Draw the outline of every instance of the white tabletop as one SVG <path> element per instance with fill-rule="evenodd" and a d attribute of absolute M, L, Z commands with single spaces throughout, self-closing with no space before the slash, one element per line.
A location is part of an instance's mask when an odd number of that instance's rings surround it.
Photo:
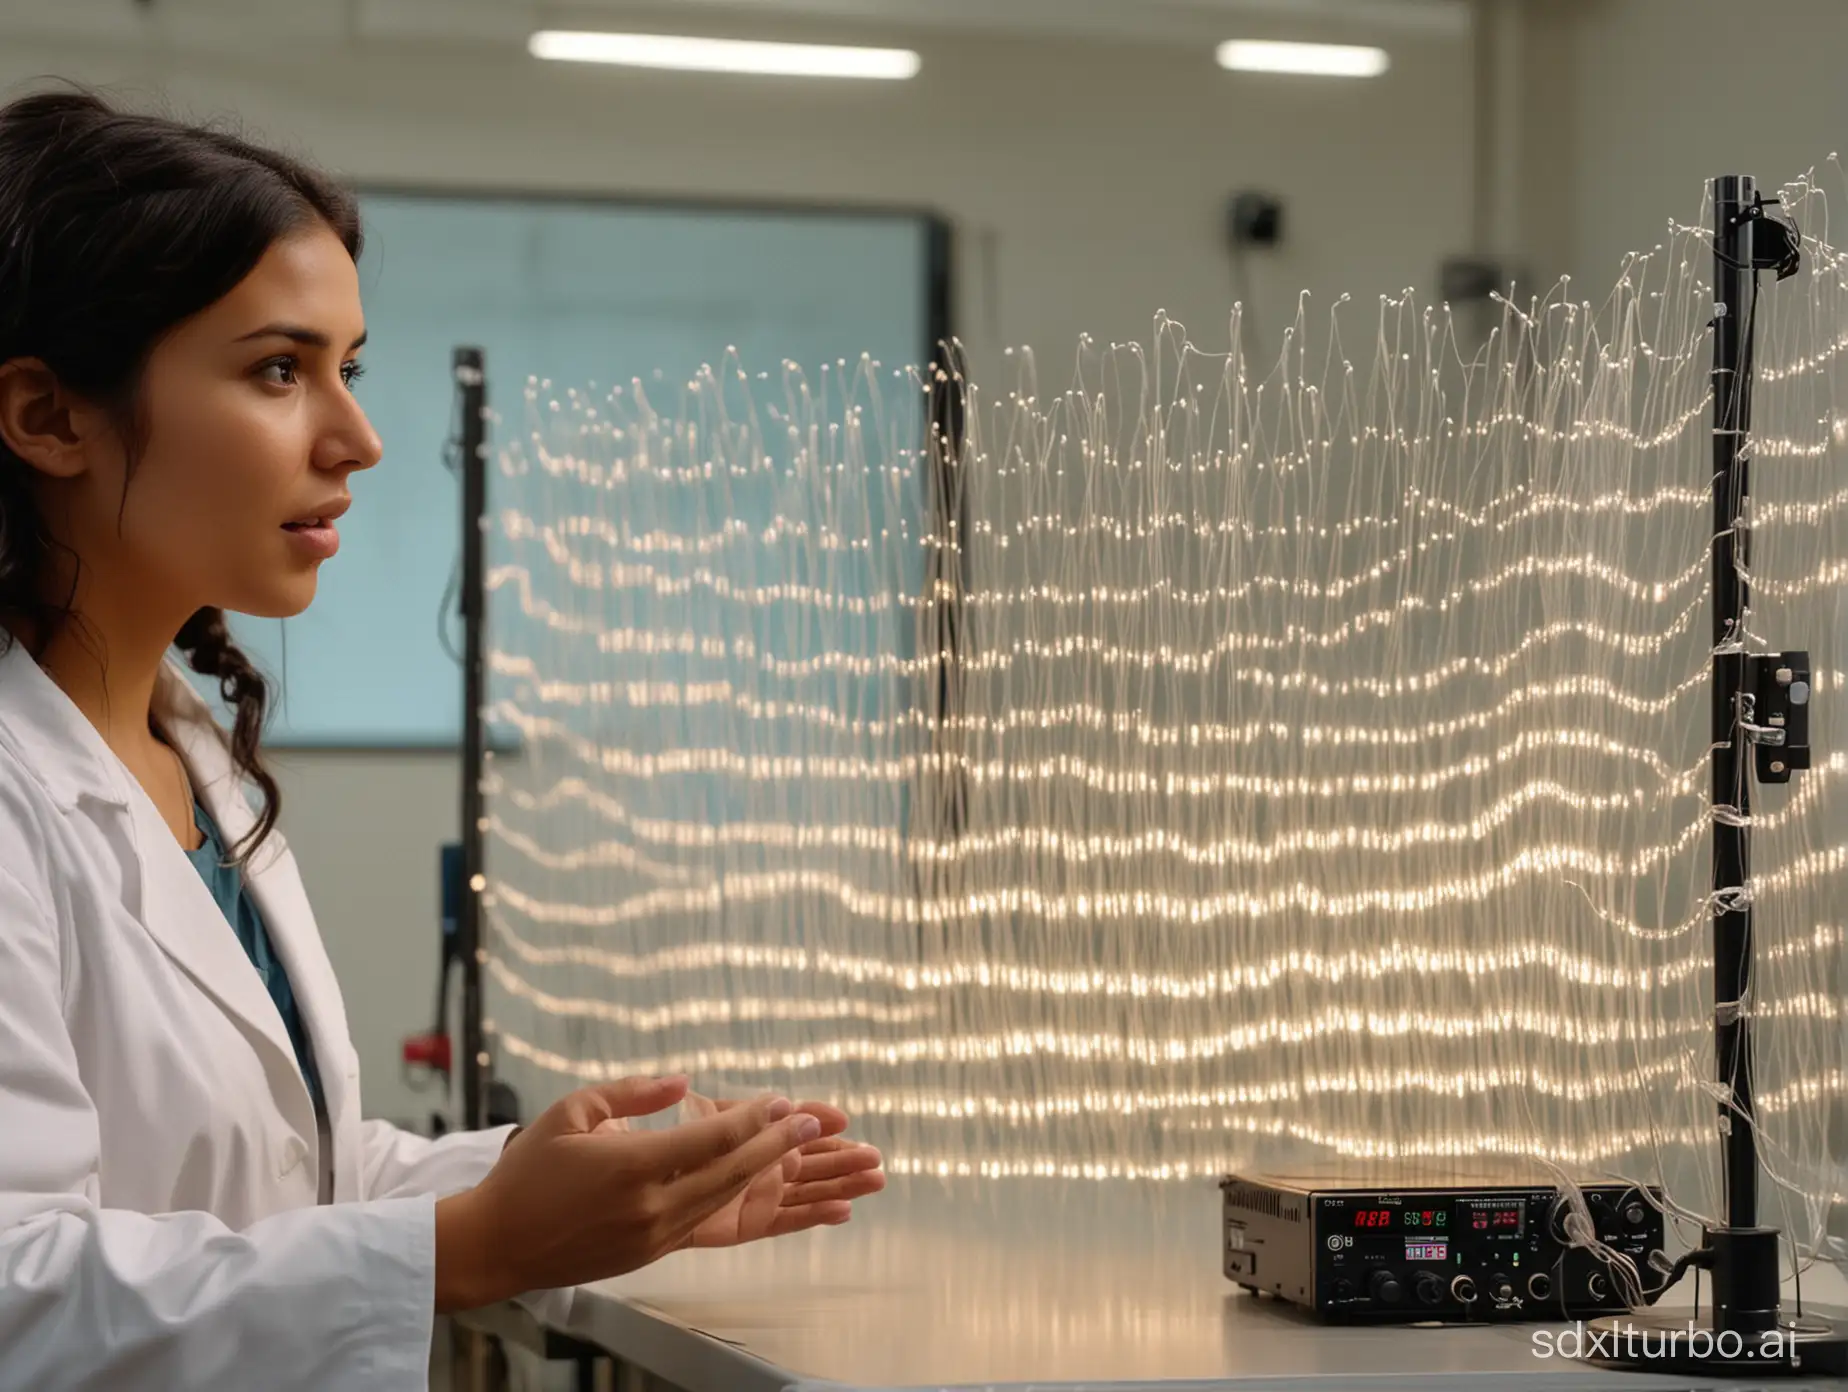
<path fill-rule="evenodd" d="M 1203 1381 L 1251 1392 L 1326 1386 L 1335 1378 L 1350 1389 L 1470 1388 L 1569 1392 L 1727 1385 L 1694 1379 L 1601 1370 L 1568 1358 L 1537 1356 L 1534 1333 L 1565 1326 L 1345 1327 L 1323 1325 L 1289 1305 L 1241 1292 L 1220 1273 L 1220 1197 L 1213 1185 L 1058 1185 L 1009 1180 L 990 1184 L 909 1180 L 866 1203 L 849 1226 L 732 1250 L 682 1252 L 636 1274 L 579 1291 L 566 1330 L 694 1392 L 800 1387 L 979 1388 L 1008 1384 L 1065 1389 Z M 1841 1303 L 1841 1273 L 1821 1267 L 1804 1278 L 1807 1300 Z M 1840 1382 L 1791 1380 L 1779 1387 L 1840 1387 Z"/>

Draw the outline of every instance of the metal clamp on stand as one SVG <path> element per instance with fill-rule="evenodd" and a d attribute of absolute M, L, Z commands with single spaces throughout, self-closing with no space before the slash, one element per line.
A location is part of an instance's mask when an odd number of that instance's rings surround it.
<path fill-rule="evenodd" d="M 1761 783 L 1788 783 L 1792 772 L 1811 768 L 1809 715 L 1812 686 L 1810 659 L 1807 650 L 1748 656 L 1745 689 L 1741 694 L 1741 726 L 1755 747 L 1755 774 Z"/>

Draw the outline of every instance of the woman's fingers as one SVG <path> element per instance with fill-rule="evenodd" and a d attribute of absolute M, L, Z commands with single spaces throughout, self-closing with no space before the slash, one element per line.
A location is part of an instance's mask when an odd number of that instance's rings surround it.
<path fill-rule="evenodd" d="M 683 1093 L 698 1119 L 666 1132 L 649 1134 L 641 1143 L 649 1149 L 671 1152 L 672 1187 L 700 1220 L 739 1193 L 774 1175 L 782 1182 L 770 1235 L 847 1221 L 853 1200 L 879 1192 L 885 1186 L 881 1154 L 873 1147 L 844 1137 L 849 1120 L 845 1112 L 830 1104 L 808 1100 L 794 1105 L 770 1095 L 749 1099 L 712 1099 L 690 1092 Z M 626 1129 L 626 1124 L 613 1116 L 596 1130 Z M 797 1128 L 806 1125 L 812 1134 L 805 1136 Z"/>
<path fill-rule="evenodd" d="M 607 1129 L 626 1129 L 626 1118 L 650 1115 L 674 1106 L 686 1093 L 686 1080 L 683 1075 L 659 1078 L 632 1077 L 580 1089 L 568 1095 L 533 1123 L 534 1131 L 544 1127 L 548 1133 L 562 1126 L 567 1132 L 582 1134 Z"/>
<path fill-rule="evenodd" d="M 820 1226 L 833 1226 L 846 1223 L 852 1216 L 851 1203 L 837 1201 L 813 1204 L 798 1208 L 783 1207 L 773 1218 L 767 1235 L 771 1237 L 782 1236 Z"/>
<path fill-rule="evenodd" d="M 821 1122 L 823 1136 L 834 1136 L 844 1132 L 849 1124 L 849 1118 L 845 1112 L 832 1104 L 818 1101 L 802 1101 L 795 1104 L 795 1111 L 815 1116 Z M 696 1092 L 688 1091 L 687 1101 L 704 1115 L 750 1105 L 760 1098 L 744 1099 L 712 1099 Z"/>
<path fill-rule="evenodd" d="M 784 1209 L 801 1208 L 818 1204 L 862 1198 L 879 1192 L 885 1187 L 886 1177 L 880 1170 L 868 1170 L 820 1181 L 798 1183 L 784 1187 L 781 1203 Z"/>
<path fill-rule="evenodd" d="M 663 1130 L 634 1134 L 635 1153 L 646 1157 L 659 1174 L 684 1175 L 726 1163 L 756 1143 L 753 1158 L 762 1152 L 764 1134 L 784 1128 L 778 1135 L 788 1134 L 784 1119 L 791 1117 L 791 1106 L 786 1100 L 770 1097 Z M 744 1179 L 773 1163 L 781 1151 L 774 1152 L 744 1175 Z"/>
<path fill-rule="evenodd" d="M 718 1151 L 697 1168 L 681 1169 L 669 1192 L 690 1211 L 696 1213 L 695 1223 L 725 1204 L 765 1170 L 780 1169 L 781 1157 L 815 1138 L 813 1132 L 818 1123 L 813 1117 L 802 1114 L 784 1114 L 772 1104 L 760 1108 L 730 1110 L 705 1121 L 693 1123 L 676 1130 L 694 1132 L 706 1127 L 717 1127 L 713 1140 L 729 1139 L 725 1126 L 746 1118 L 782 1116 L 734 1146 Z"/>
<path fill-rule="evenodd" d="M 873 1150 L 871 1145 L 842 1136 L 824 1137 L 801 1146 L 801 1153 L 805 1156 L 831 1154 L 844 1151 Z"/>
<path fill-rule="evenodd" d="M 822 1124 L 821 1135 L 825 1138 L 838 1136 L 846 1130 L 849 1124 L 849 1119 L 846 1113 L 839 1108 L 825 1102 L 811 1101 L 801 1101 L 796 1104 L 796 1111 L 816 1117 Z"/>
<path fill-rule="evenodd" d="M 799 1154 L 796 1172 L 787 1176 L 793 1181 L 818 1181 L 879 1168 L 883 1161 L 880 1151 L 869 1145 L 855 1145 L 849 1144 L 822 1151 L 807 1147 Z"/>

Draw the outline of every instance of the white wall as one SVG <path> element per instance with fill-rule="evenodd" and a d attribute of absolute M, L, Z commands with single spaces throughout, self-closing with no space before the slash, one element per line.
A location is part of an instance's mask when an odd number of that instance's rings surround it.
<path fill-rule="evenodd" d="M 0 91 L 45 72 L 161 92 L 194 115 L 235 112 L 259 134 L 310 153 L 354 179 L 463 188 L 641 191 L 928 205 L 953 219 L 961 246 L 959 323 L 980 377 L 990 375 L 1004 343 L 1036 346 L 1047 383 L 1060 383 L 1081 330 L 1105 340 L 1145 337 L 1157 309 L 1181 318 L 1205 345 L 1224 347 L 1233 283 L 1219 220 L 1229 191 L 1258 184 L 1286 198 L 1287 246 L 1257 268 L 1254 296 L 1271 345 L 1302 287 L 1324 297 L 1350 289 L 1364 305 L 1380 291 L 1431 285 L 1440 255 L 1464 247 L 1470 222 L 1471 62 L 1463 40 L 1436 34 L 1391 38 L 1392 72 L 1367 84 L 1233 76 L 1214 67 L 1210 46 L 877 32 L 876 42 L 906 41 L 924 53 L 924 75 L 902 86 L 780 84 L 539 66 L 515 46 L 353 43 L 314 27 L 284 43 L 252 43 L 248 1 L 239 37 L 205 53 L 184 37 L 136 36 L 84 0 L 55 9 L 0 3 Z M 434 993 L 437 844 L 456 830 L 457 763 L 452 757 L 373 755 L 294 755 L 283 761 L 284 817 L 345 989 L 374 1114 L 419 1117 L 429 1105 L 398 1083 L 398 1038 L 426 1026 Z M 47 36 L 48 16 L 96 15 L 94 39 Z"/>
<path fill-rule="evenodd" d="M 1722 173 L 1752 174 L 1769 191 L 1814 167 L 1831 192 L 1848 191 L 1848 177 L 1823 167 L 1837 151 L 1848 152 L 1848 84 L 1842 77 L 1848 51 L 1848 5 L 1828 0 L 1540 0 L 1530 5 L 1540 95 L 1531 110 L 1530 147 L 1550 164 L 1527 181 L 1527 206 L 1543 208 L 1552 235 L 1545 254 L 1550 271 L 1571 271 L 1590 291 L 1610 286 L 1624 253 L 1656 244 L 1670 218 L 1686 223 L 1699 217 L 1705 180 Z"/>

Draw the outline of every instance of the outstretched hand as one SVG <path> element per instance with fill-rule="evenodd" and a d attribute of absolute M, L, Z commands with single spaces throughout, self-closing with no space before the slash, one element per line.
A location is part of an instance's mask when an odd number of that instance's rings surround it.
<path fill-rule="evenodd" d="M 821 1134 L 757 1174 L 743 1190 L 696 1227 L 686 1245 L 702 1247 L 731 1246 L 821 1226 L 838 1226 L 852 1218 L 852 1201 L 878 1193 L 886 1186 L 881 1153 L 870 1145 L 853 1142 L 844 1136 L 850 1120 L 842 1110 L 821 1102 L 799 1102 L 794 1114 L 813 1116 L 821 1125 Z M 711 1099 L 689 1092 L 687 1102 L 697 1116 L 710 1117 L 754 1103 Z"/>
<path fill-rule="evenodd" d="M 574 1285 L 625 1273 L 689 1244 L 735 1242 L 844 1219 L 849 1197 L 881 1187 L 877 1153 L 838 1142 L 846 1118 L 830 1107 L 821 1115 L 798 1113 L 786 1099 L 767 1097 L 733 1105 L 696 1103 L 701 1115 L 674 1128 L 632 1131 L 629 1119 L 660 1114 L 688 1096 L 685 1077 L 627 1079 L 580 1089 L 561 1099 L 509 1141 L 492 1170 L 473 1188 L 437 1199 L 435 1219 L 435 1304 L 439 1313 L 478 1307 L 523 1291 Z M 835 1144 L 817 1152 L 827 1125 L 835 1124 Z"/>

